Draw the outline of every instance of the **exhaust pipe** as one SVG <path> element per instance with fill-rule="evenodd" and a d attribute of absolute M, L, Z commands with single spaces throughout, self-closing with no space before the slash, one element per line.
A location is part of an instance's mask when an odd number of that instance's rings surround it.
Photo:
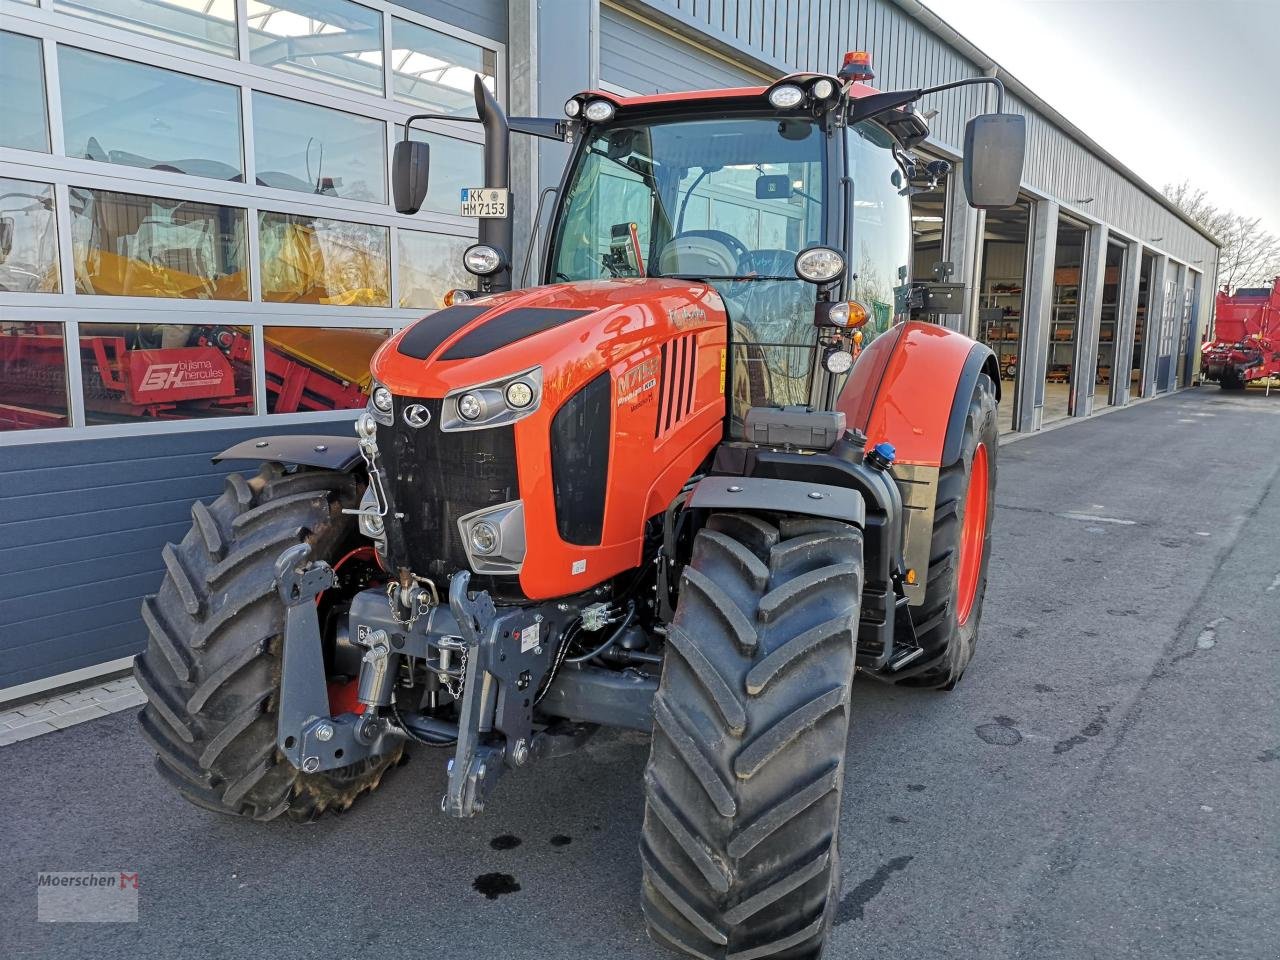
<path fill-rule="evenodd" d="M 478 73 L 473 84 L 477 112 L 484 131 L 484 186 L 510 190 L 510 130 L 507 115 Z M 509 264 L 513 255 L 513 214 L 514 198 L 509 196 L 506 216 L 501 218 L 481 218 L 479 226 L 479 242 L 495 247 L 506 255 L 508 265 L 490 277 L 492 292 L 504 292 L 512 289 L 512 271 Z"/>

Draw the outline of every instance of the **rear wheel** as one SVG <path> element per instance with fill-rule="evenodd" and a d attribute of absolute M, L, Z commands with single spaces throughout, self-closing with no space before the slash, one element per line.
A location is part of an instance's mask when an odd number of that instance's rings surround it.
<path fill-rule="evenodd" d="M 940 472 L 924 604 L 911 610 L 918 641 L 925 652 L 916 662 L 887 678 L 904 685 L 950 689 L 959 681 L 974 652 L 986 586 L 995 503 L 996 457 L 999 439 L 994 385 L 986 375 L 980 375 L 969 404 L 960 459 Z"/>
<path fill-rule="evenodd" d="M 668 637 L 668 650 L 654 707 L 655 731 L 645 778 L 645 813 L 641 842 L 643 908 L 652 938 L 695 957 L 812 958 L 820 955 L 838 900 L 840 868 L 837 842 L 857 626 L 863 580 L 861 531 L 845 523 L 807 518 L 768 518 L 747 514 L 716 514 L 697 535 Z"/>
<path fill-rule="evenodd" d="M 223 494 L 207 506 L 199 501 L 192 508 L 193 526 L 181 543 L 163 548 L 166 574 L 158 593 L 144 601 L 142 613 L 150 634 L 146 650 L 135 660 L 135 675 L 148 700 L 138 716 L 143 732 L 155 749 L 157 770 L 189 801 L 212 811 L 267 821 L 287 812 L 292 819 L 309 820 L 329 809 L 345 810 L 358 796 L 376 787 L 388 768 L 400 759 L 400 751 L 334 771 L 302 775 L 276 748 L 284 608 L 274 586 L 274 560 L 291 545 L 305 541 L 312 546 L 312 558 L 332 563 L 349 556 L 355 539 L 353 518 L 340 512 L 357 504 L 360 492 L 356 480 L 346 473 L 266 464 L 254 479 L 230 475 Z M 329 695 L 345 699 L 347 684 L 333 684 Z"/>
<path fill-rule="evenodd" d="M 1223 368 L 1219 381 L 1221 389 L 1231 391 L 1237 391 L 1244 390 L 1246 386 L 1246 382 L 1239 374 L 1236 368 L 1228 366 Z"/>

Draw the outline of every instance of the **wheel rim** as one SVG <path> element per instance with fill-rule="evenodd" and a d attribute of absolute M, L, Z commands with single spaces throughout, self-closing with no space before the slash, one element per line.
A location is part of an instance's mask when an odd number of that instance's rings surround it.
<path fill-rule="evenodd" d="M 957 619 L 961 625 L 966 624 L 972 615 L 977 597 L 981 576 L 987 520 L 989 491 L 988 456 L 985 444 L 979 443 L 974 451 L 965 503 L 959 553 L 958 600 Z"/>

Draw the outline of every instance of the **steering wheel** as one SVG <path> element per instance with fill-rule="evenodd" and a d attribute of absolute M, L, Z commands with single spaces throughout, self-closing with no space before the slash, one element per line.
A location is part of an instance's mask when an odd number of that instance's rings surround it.
<path fill-rule="evenodd" d="M 795 276 L 794 267 L 796 253 L 789 250 L 778 248 L 767 248 L 747 252 L 739 264 L 739 269 L 745 272 L 752 272 L 767 276 Z"/>
<path fill-rule="evenodd" d="M 731 234 L 718 230 L 706 229 L 704 230 L 690 230 L 682 231 L 675 239 L 686 237 L 703 237 L 714 240 L 728 247 L 739 262 L 750 253 L 743 243 Z"/>

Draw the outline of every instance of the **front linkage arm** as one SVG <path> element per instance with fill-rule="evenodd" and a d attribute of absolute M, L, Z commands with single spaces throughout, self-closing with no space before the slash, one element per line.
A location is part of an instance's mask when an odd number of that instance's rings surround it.
<path fill-rule="evenodd" d="M 287 549 L 276 561 L 276 587 L 286 610 L 282 657 L 282 672 L 278 721 L 277 745 L 295 768 L 307 774 L 344 767 L 366 758 L 389 752 L 402 734 L 373 713 L 330 716 L 323 647 L 316 606 L 317 597 L 335 584 L 334 570 L 325 562 L 310 562 L 311 546 L 303 542 Z"/>

